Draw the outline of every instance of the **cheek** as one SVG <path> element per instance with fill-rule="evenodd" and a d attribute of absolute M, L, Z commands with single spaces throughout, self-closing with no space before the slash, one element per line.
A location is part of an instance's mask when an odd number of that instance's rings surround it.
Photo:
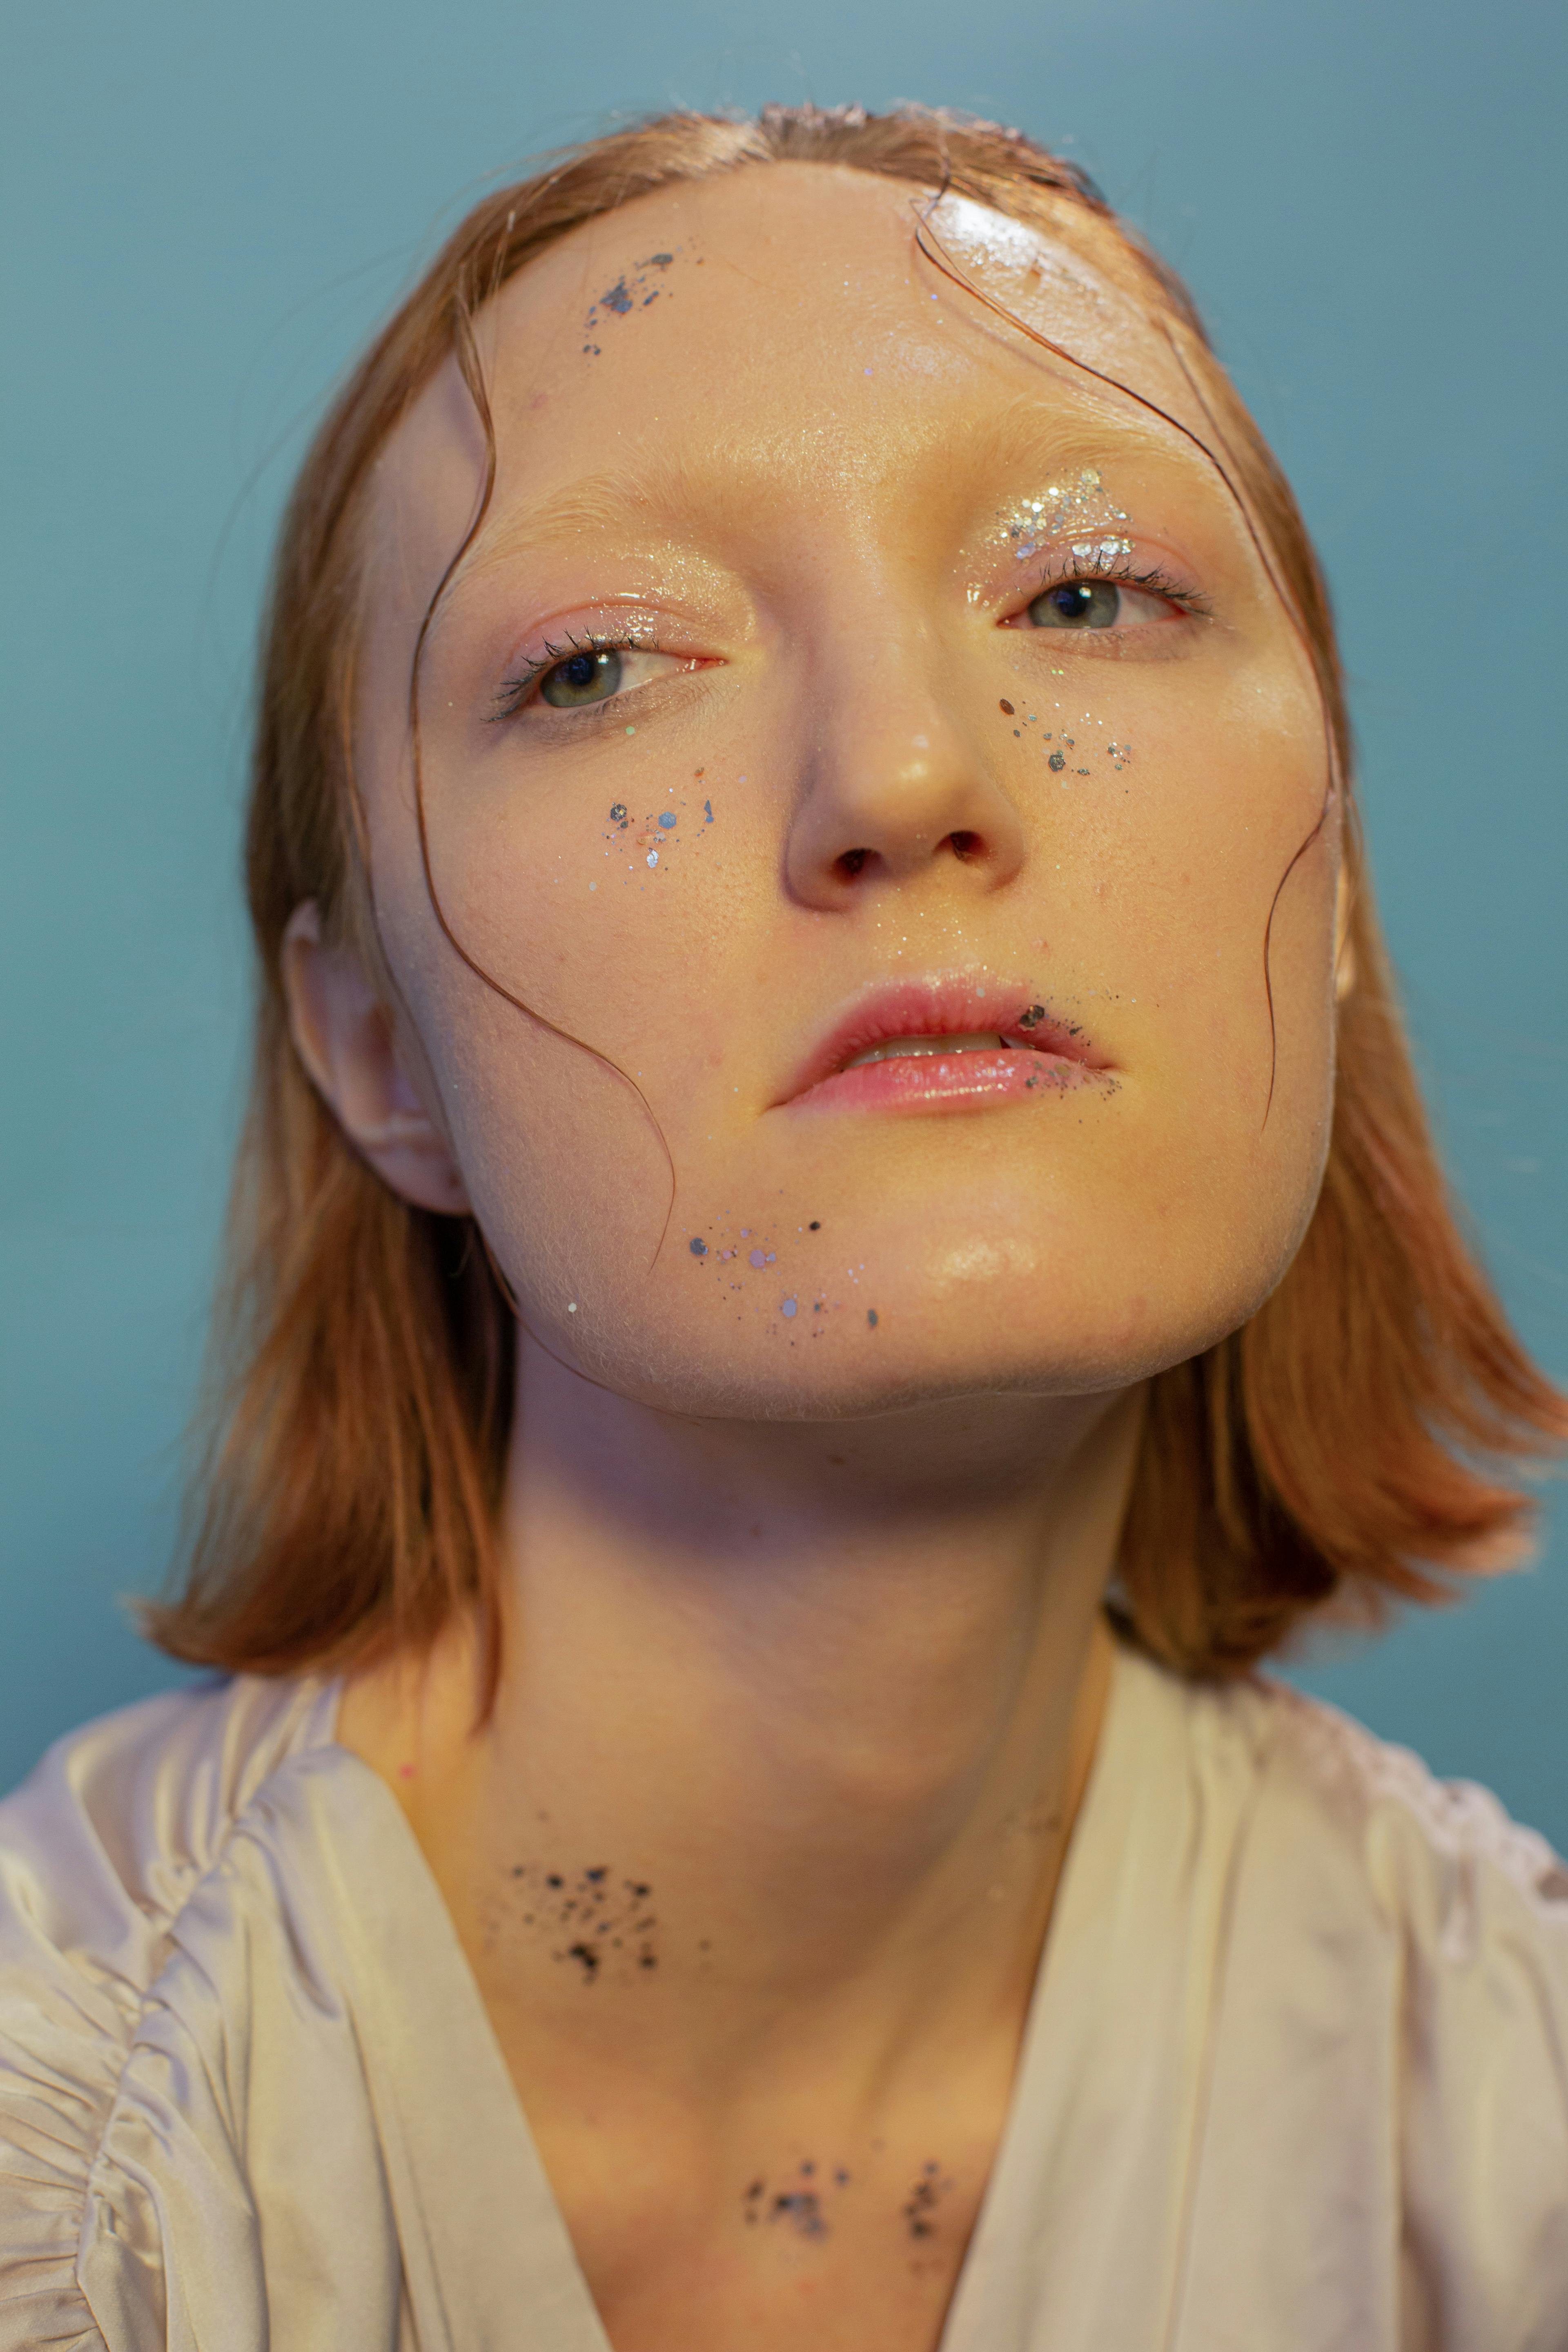
<path fill-rule="evenodd" d="M 778 857 L 759 836 L 759 802 L 746 797 L 743 763 L 647 754 L 627 739 L 607 742 L 592 781 L 571 792 L 426 793 L 431 890 L 426 890 L 413 825 L 381 861 L 384 930 L 439 1087 L 454 1147 L 479 1221 L 532 1320 L 559 1323 L 573 1294 L 640 1293 L 671 1207 L 674 1160 L 687 1173 L 740 1098 L 723 1071 L 734 1045 L 733 1008 L 744 999 Z"/>
<path fill-rule="evenodd" d="M 427 835 L 434 899 L 452 938 L 495 991 L 542 1022 L 626 1071 L 652 1099 L 679 1100 L 699 1072 L 710 1068 L 726 1045 L 723 1009 L 747 958 L 742 944 L 758 889 L 774 862 L 757 856 L 746 814 L 745 774 L 735 764 L 644 751 L 626 730 L 602 728 L 591 761 L 576 757 L 537 784 L 461 796 L 426 790 Z"/>
<path fill-rule="evenodd" d="M 1274 1278 L 1297 1240 L 1316 1193 L 1328 1138 L 1332 1083 L 1332 942 L 1338 852 L 1336 809 L 1305 850 L 1324 815 L 1328 761 L 1316 694 L 1271 678 L 1247 681 L 1184 713 L 1171 692 L 1122 690 L 1115 731 L 1079 722 L 1080 757 L 1067 768 L 1040 856 L 1058 903 L 1048 928 L 1052 963 L 1081 971 L 1088 982 L 1085 1024 L 1094 1027 L 1094 998 L 1103 998 L 1126 1048 L 1121 1134 L 1105 1136 L 1107 1197 L 1113 1184 L 1204 1279 L 1223 1286 L 1228 1260 L 1244 1286 Z M 1107 740 L 1121 746 L 1120 768 L 1102 748 Z"/>
<path fill-rule="evenodd" d="M 1118 732 L 1086 712 L 1058 784 L 1043 861 L 1047 888 L 1058 875 L 1064 916 L 1080 909 L 1081 949 L 1108 996 L 1157 1022 L 1189 1072 L 1194 1057 L 1223 1064 L 1263 1104 L 1280 1021 L 1300 1006 L 1317 1019 L 1330 972 L 1336 844 L 1331 825 L 1297 859 L 1324 814 L 1328 760 L 1318 704 L 1290 679 L 1245 679 L 1184 709 L 1177 695 L 1143 689 L 1119 697 Z M 1276 1019 L 1271 1041 L 1265 938 Z"/>

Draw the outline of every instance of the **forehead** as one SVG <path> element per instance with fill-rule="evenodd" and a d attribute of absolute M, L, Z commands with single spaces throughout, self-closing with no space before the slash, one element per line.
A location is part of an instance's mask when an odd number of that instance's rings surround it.
<path fill-rule="evenodd" d="M 1178 417 L 1194 399 L 1157 318 L 1116 278 L 1111 233 L 1087 215 L 1072 230 L 1020 223 L 977 204 L 847 167 L 772 163 L 658 191 L 577 228 L 518 273 L 479 317 L 476 338 L 496 428 L 499 499 L 520 489 L 542 496 L 580 478 L 630 477 L 651 457 L 664 484 L 683 472 L 697 491 L 723 471 L 721 457 L 784 495 L 792 478 L 823 488 L 946 462 L 959 412 L 967 432 L 1028 413 L 1022 440 L 1055 422 L 1064 435 L 1143 445 L 1161 436 L 1145 411 L 1055 358 L 953 283 L 920 248 L 919 235 L 1017 321 Z M 380 472 L 407 520 L 409 500 L 449 520 L 470 498 L 483 444 L 478 419 L 454 362 L 447 362 L 392 438 Z"/>

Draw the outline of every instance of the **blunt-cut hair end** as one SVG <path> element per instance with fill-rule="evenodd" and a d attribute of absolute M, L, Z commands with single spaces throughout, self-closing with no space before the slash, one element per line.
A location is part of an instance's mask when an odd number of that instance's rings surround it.
<path fill-rule="evenodd" d="M 1131 1638 L 1183 1675 L 1237 1676 L 1325 1612 L 1373 1622 L 1395 1601 L 1436 1602 L 1526 1553 L 1533 1507 L 1520 1474 L 1568 1444 L 1568 1402 L 1529 1360 L 1459 1229 L 1425 1119 L 1374 914 L 1351 794 L 1351 745 L 1331 615 L 1318 565 L 1289 488 L 1213 352 L 1187 291 L 1079 171 L 1016 131 L 941 110 L 769 108 L 754 120 L 667 113 L 557 156 L 470 212 L 368 351 L 324 418 L 282 523 L 263 636 L 247 848 L 247 888 L 259 965 L 252 1103 L 237 1160 L 211 1381 L 178 1589 L 142 1612 L 150 1636 L 176 1658 L 237 1672 L 344 1671 L 426 1647 L 463 1614 L 479 1635 L 488 1705 L 500 1670 L 501 1598 L 496 1529 L 512 1415 L 515 1328 L 510 1306 L 474 1225 L 406 1205 L 360 1160 L 315 1093 L 291 1045 L 281 991 L 280 950 L 288 919 L 306 900 L 377 970 L 352 760 L 350 709 L 361 611 L 362 521 L 375 459 L 410 404 L 449 356 L 471 366 L 473 316 L 517 271 L 573 229 L 655 190 L 743 168 L 812 161 L 967 196 L 1070 242 L 1146 310 L 1199 385 L 1317 672 L 1346 804 L 1354 984 L 1340 1004 L 1336 1104 L 1325 1181 L 1301 1249 L 1272 1297 L 1228 1339 L 1155 1378 L 1124 1531 L 1117 1603 Z"/>

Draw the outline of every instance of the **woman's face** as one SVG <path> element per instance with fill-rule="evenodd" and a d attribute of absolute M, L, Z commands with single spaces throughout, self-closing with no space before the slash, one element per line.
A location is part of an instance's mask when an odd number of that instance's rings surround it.
<path fill-rule="evenodd" d="M 758 167 L 642 200 L 574 234 L 512 280 L 479 322 L 499 464 L 485 526 L 442 600 L 419 668 L 428 888 L 419 845 L 406 690 L 421 619 L 477 509 L 484 443 L 454 366 L 392 437 L 376 482 L 358 734 L 378 919 L 423 1088 L 527 1324 L 552 1349 L 618 1391 L 684 1411 L 812 1417 L 934 1397 L 1112 1389 L 1196 1351 L 1246 1319 L 1289 1263 L 1318 1192 L 1331 1111 L 1336 830 L 1321 818 L 1329 780 L 1322 715 L 1306 656 L 1217 472 L 1180 433 L 1035 346 L 933 269 L 913 245 L 918 190 L 844 169 Z M 1194 401 L 1153 328 L 1068 246 L 951 201 L 933 218 L 947 252 L 1016 314 L 1178 415 Z"/>

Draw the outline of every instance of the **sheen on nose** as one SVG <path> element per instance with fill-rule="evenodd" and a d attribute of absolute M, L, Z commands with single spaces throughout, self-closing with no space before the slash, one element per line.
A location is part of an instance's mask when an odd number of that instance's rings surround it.
<path fill-rule="evenodd" d="M 1013 878 L 1025 860 L 1024 831 L 1014 805 L 952 724 L 932 715 L 910 727 L 851 730 L 821 745 L 790 835 L 785 867 L 792 894 L 810 906 L 841 909 L 878 887 L 930 880 L 989 892 Z"/>

